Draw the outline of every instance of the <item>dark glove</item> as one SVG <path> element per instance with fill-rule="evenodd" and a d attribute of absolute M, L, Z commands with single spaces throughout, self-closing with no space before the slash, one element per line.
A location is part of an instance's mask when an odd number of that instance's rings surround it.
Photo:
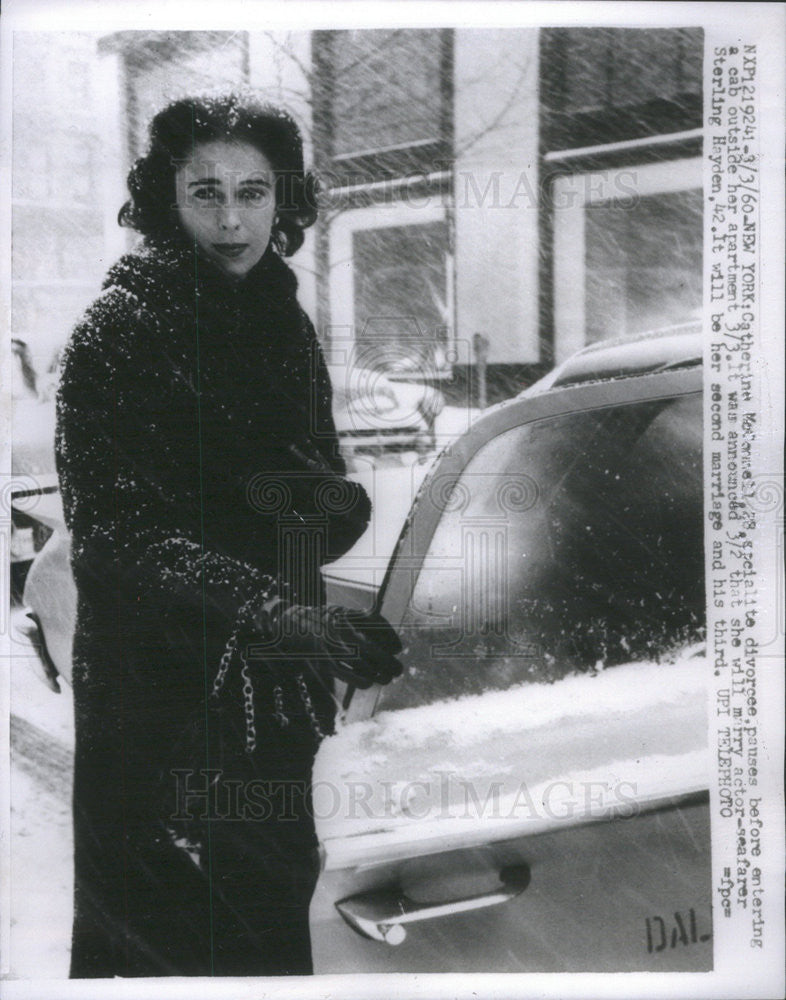
<path fill-rule="evenodd" d="M 363 612 L 332 605 L 323 608 L 292 604 L 281 598 L 276 598 L 263 606 L 254 618 L 254 625 L 274 654 L 283 658 L 304 659 L 325 667 L 342 680 L 361 688 L 367 688 L 374 684 L 386 684 L 402 674 L 402 666 L 395 656 L 402 648 L 399 638 L 387 620 L 375 612 Z"/>

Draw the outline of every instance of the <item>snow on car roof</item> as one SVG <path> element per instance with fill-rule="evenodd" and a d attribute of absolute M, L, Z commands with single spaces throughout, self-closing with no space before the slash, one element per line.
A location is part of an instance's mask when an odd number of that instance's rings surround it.
<path fill-rule="evenodd" d="M 555 387 L 584 381 L 626 376 L 701 364 L 702 351 L 700 326 L 691 324 L 686 327 L 603 342 L 589 346 L 569 360 L 555 382 Z"/>
<path fill-rule="evenodd" d="M 588 345 L 559 365 L 536 383 L 523 391 L 520 396 L 538 394 L 553 388 L 560 388 L 595 381 L 628 377 L 666 370 L 701 365 L 703 355 L 702 330 L 700 322 L 691 322 L 652 331 L 605 340 Z"/>

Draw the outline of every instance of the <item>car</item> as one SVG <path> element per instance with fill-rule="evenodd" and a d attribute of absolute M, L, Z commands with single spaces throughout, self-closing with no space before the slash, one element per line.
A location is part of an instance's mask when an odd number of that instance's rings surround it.
<path fill-rule="evenodd" d="M 700 335 L 682 330 L 591 346 L 521 396 L 490 410 L 439 457 L 420 488 L 374 604 L 400 633 L 404 674 L 387 687 L 347 693 L 342 727 L 322 744 L 315 764 L 314 807 L 323 865 L 311 907 L 312 955 L 318 972 L 552 972 L 695 971 L 712 969 L 712 935 L 702 492 L 702 355 Z"/>
<path fill-rule="evenodd" d="M 488 410 L 438 456 L 422 482 L 397 539 L 380 552 L 369 551 L 365 578 L 357 571 L 364 558 L 352 552 L 326 570 L 330 599 L 379 610 L 400 633 L 404 673 L 388 687 L 357 690 L 339 684 L 340 718 L 336 733 L 322 742 L 314 767 L 313 805 L 322 864 L 310 911 L 315 972 L 556 972 L 703 971 L 713 968 L 702 491 L 702 350 L 700 333 L 673 330 L 591 345 L 521 395 Z M 27 584 L 46 639 L 46 592 L 34 562 Z"/>
<path fill-rule="evenodd" d="M 434 420 L 444 407 L 444 398 L 439 390 L 428 385 L 391 379 L 380 369 L 332 364 L 328 366 L 333 388 L 333 411 L 341 449 L 350 469 L 367 466 L 369 457 L 375 458 L 410 453 L 421 457 L 433 452 L 435 445 Z"/>
<path fill-rule="evenodd" d="M 12 593 L 17 596 L 26 570 L 49 536 L 50 531 L 40 519 L 30 515 L 26 509 L 25 494 L 33 497 L 37 494 L 56 490 L 57 482 L 54 472 L 54 453 L 53 449 L 55 418 L 53 387 L 58 358 L 56 351 L 43 372 L 38 370 L 28 342 L 16 337 L 11 339 L 11 395 L 13 418 L 12 491 L 15 499 L 11 511 L 10 552 Z"/>
<path fill-rule="evenodd" d="M 46 685 L 56 692 L 60 692 L 60 679 L 71 684 L 72 666 L 71 652 L 74 634 L 77 606 L 77 593 L 70 566 L 71 536 L 65 526 L 60 494 L 51 489 L 38 495 L 16 495 L 11 503 L 26 504 L 29 518 L 34 519 L 47 533 L 47 539 L 27 569 L 22 594 L 22 614 L 16 617 L 16 631 L 21 642 L 33 647 L 34 655 L 28 659 L 33 668 Z"/>

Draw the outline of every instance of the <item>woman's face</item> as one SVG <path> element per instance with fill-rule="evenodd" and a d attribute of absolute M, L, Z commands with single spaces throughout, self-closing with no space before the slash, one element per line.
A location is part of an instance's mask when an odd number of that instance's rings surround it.
<path fill-rule="evenodd" d="M 261 151 L 248 143 L 217 140 L 197 145 L 189 159 L 181 163 L 176 172 L 177 212 L 180 223 L 186 234 L 195 241 L 202 253 L 231 278 L 242 279 L 262 257 L 269 243 L 275 214 L 275 176 L 269 160 Z"/>

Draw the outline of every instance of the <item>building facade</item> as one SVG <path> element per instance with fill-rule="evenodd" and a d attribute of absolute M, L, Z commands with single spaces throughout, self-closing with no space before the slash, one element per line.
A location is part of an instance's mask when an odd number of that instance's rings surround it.
<path fill-rule="evenodd" d="M 40 164 L 40 148 L 24 140 L 27 101 L 18 101 L 14 199 L 14 325 L 35 340 L 48 312 L 71 320 L 97 286 L 99 274 L 131 238 L 112 224 L 128 165 L 144 149 L 146 122 L 169 99 L 205 89 L 249 86 L 291 109 L 307 137 L 308 156 L 322 176 L 321 217 L 295 261 L 305 303 L 335 364 L 380 366 L 396 377 L 434 381 L 454 400 L 495 401 L 515 393 L 585 343 L 611 336 L 689 322 L 701 309 L 702 195 L 701 191 L 702 39 L 701 29 L 442 29 L 291 32 L 124 32 L 102 37 L 82 36 L 76 48 L 62 44 L 71 89 L 52 98 L 79 109 L 104 107 L 101 117 L 73 112 L 68 138 L 58 139 L 53 163 Z M 42 246 L 28 215 L 50 200 L 49 183 L 68 195 Z M 474 376 L 480 366 L 487 375 L 485 389 Z M 101 88 L 103 104 L 95 105 L 95 87 Z M 46 294 L 30 283 L 48 282 Z M 37 169 L 23 158 L 38 155 Z"/>

